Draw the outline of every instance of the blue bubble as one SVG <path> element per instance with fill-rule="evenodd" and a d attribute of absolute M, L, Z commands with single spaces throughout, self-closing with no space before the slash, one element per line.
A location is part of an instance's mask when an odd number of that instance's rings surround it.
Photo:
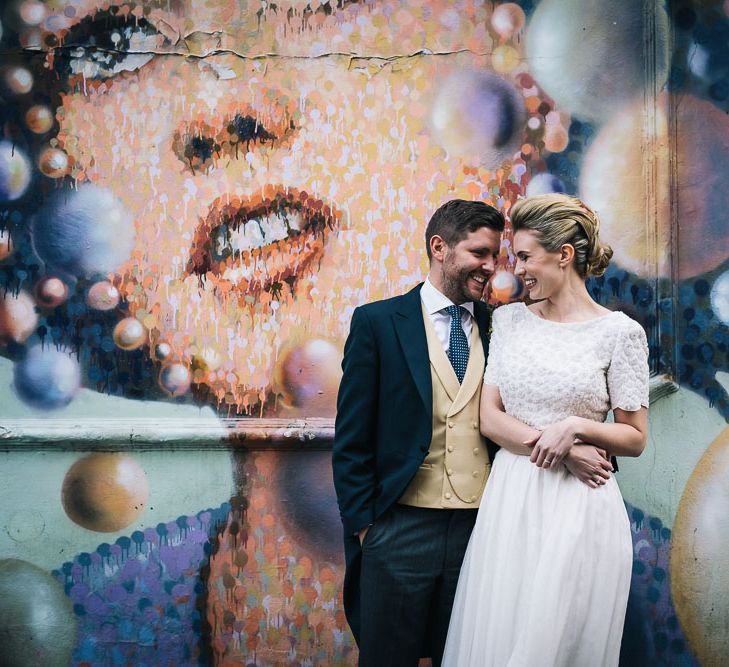
<path fill-rule="evenodd" d="M 67 352 L 37 345 L 29 350 L 25 359 L 15 364 L 14 371 L 14 388 L 17 395 L 27 404 L 40 409 L 47 410 L 57 409 L 68 405 L 76 395 L 80 387 L 80 369 L 77 360 Z"/>
<path fill-rule="evenodd" d="M 130 257 L 134 239 L 134 229 L 131 217 L 111 191 L 91 184 L 84 184 L 77 190 L 60 190 L 52 194 L 33 218 L 31 225 L 32 240 L 35 251 L 52 269 L 63 275 L 92 277 L 96 274 L 107 274 L 114 271 Z"/>

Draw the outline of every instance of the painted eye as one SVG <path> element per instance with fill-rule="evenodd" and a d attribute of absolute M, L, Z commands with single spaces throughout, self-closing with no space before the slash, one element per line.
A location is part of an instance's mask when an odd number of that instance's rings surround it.
<path fill-rule="evenodd" d="M 53 64 L 55 71 L 62 77 L 82 76 L 86 79 L 104 79 L 112 77 L 121 72 L 138 70 L 154 57 L 154 52 L 166 44 L 167 40 L 145 19 L 117 13 L 111 10 L 104 10 L 85 17 L 68 31 L 54 51 Z"/>
<path fill-rule="evenodd" d="M 240 142 L 246 145 L 247 149 L 252 142 L 258 142 L 263 143 L 267 141 L 276 141 L 276 136 L 268 131 L 257 119 L 249 115 L 243 115 L 237 114 L 233 120 L 228 126 L 227 130 L 231 138 L 235 137 Z"/>
<path fill-rule="evenodd" d="M 201 134 L 191 136 L 184 145 L 183 152 L 184 159 L 194 173 L 197 169 L 206 169 L 212 164 L 213 158 L 220 155 L 221 148 L 214 138 Z"/>

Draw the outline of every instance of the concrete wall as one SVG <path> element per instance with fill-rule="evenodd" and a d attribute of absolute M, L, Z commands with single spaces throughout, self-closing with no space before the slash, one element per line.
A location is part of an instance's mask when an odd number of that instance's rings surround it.
<path fill-rule="evenodd" d="M 634 531 L 634 574 L 623 644 L 623 665 L 719 665 L 729 656 L 729 434 L 726 430 L 729 332 L 729 164 L 729 8 L 720 1 L 561 0 L 481 2 L 150 0 L 120 5 L 101 0 L 4 2 L 0 51 L 0 527 L 0 639 L 6 665 L 356 664 L 356 650 L 342 613 L 340 530 L 328 459 L 341 350 L 355 305 L 403 292 L 427 273 L 422 237 L 430 213 L 448 198 L 479 198 L 507 210 L 519 196 L 557 190 L 578 194 L 597 210 L 616 257 L 607 274 L 588 285 L 597 299 L 638 319 L 648 331 L 653 376 L 650 444 L 640 459 L 622 461 L 619 478 Z M 518 298 L 507 229 L 492 301 Z"/>

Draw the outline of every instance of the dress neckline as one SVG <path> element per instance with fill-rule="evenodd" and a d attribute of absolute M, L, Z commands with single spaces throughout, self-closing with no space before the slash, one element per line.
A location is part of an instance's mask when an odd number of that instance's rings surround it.
<path fill-rule="evenodd" d="M 544 318 L 532 311 L 525 302 L 520 302 L 526 312 L 533 318 L 539 321 L 559 326 L 564 326 L 585 325 L 600 321 L 617 314 L 619 314 L 623 311 L 611 311 L 603 315 L 585 320 L 570 322 L 561 322 Z"/>

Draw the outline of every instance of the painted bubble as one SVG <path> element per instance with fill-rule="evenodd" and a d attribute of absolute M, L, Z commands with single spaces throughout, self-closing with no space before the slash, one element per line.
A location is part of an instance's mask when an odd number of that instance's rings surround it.
<path fill-rule="evenodd" d="M 322 416 L 334 416 L 336 407 L 336 397 L 341 376 L 341 353 L 330 341 L 322 339 L 312 338 L 302 341 L 294 342 L 284 346 L 279 356 L 279 360 L 274 370 L 273 382 L 274 390 L 281 395 L 283 406 L 295 413 Z"/>
<path fill-rule="evenodd" d="M 35 298 L 38 305 L 45 308 L 54 308 L 67 300 L 69 293 L 68 286 L 59 278 L 52 276 L 47 276 L 38 281 L 34 289 Z"/>
<path fill-rule="evenodd" d="M 75 357 L 65 350 L 36 345 L 28 350 L 26 357 L 14 365 L 14 389 L 19 398 L 29 405 L 44 410 L 51 410 L 64 407 L 72 401 L 80 389 L 81 377 L 79 365 Z"/>
<path fill-rule="evenodd" d="M 0 201 L 12 201 L 21 197 L 25 192 L 31 180 L 31 163 L 21 149 L 8 141 L 0 141 Z"/>
<path fill-rule="evenodd" d="M 729 652 L 729 635 L 726 631 L 729 623 L 729 514 L 726 510 L 729 504 L 729 428 L 726 428 L 708 447 L 689 478 L 679 504 L 673 528 L 670 559 L 670 577 L 673 600 L 682 629 L 693 652 L 703 665 L 723 665 Z"/>
<path fill-rule="evenodd" d="M 44 105 L 34 105 L 28 109 L 25 115 L 26 124 L 31 131 L 36 134 L 44 134 L 51 130 L 54 122 L 54 118 L 50 108 Z"/>
<path fill-rule="evenodd" d="M 670 235 L 671 205 L 668 175 L 674 172 L 674 181 L 681 184 L 678 194 L 676 214 L 681 248 L 678 258 L 679 277 L 683 279 L 713 270 L 729 256 L 729 236 L 726 232 L 725 216 L 729 206 L 729 188 L 716 187 L 715 174 L 729 173 L 729 116 L 709 102 L 690 95 L 683 95 L 677 108 L 675 122 L 680 129 L 675 144 L 676 156 L 672 156 L 667 113 L 670 105 L 666 95 L 662 94 L 656 102 L 651 132 L 647 132 L 645 107 L 642 98 L 617 113 L 600 131 L 586 152 L 580 177 L 580 197 L 598 212 L 602 222 L 601 235 L 613 248 L 617 264 L 641 276 L 670 275 Z M 646 179 L 639 168 L 643 163 L 646 149 L 654 156 L 656 180 Z M 655 221 L 647 218 L 647 212 L 655 211 Z M 646 231 L 657 225 L 657 236 Z"/>
<path fill-rule="evenodd" d="M 142 513 L 146 507 L 149 495 L 149 485 L 145 471 L 136 460 L 126 455 L 114 453 L 94 453 L 81 458 L 68 469 L 63 481 L 61 495 L 63 507 L 69 518 L 82 527 L 99 532 L 115 532 L 132 524 Z"/>
<path fill-rule="evenodd" d="M 109 281 L 99 281 L 91 286 L 88 291 L 86 297 L 86 302 L 89 307 L 95 310 L 103 311 L 112 310 L 119 304 L 120 296 L 118 289 Z"/>
<path fill-rule="evenodd" d="M 500 270 L 494 273 L 490 281 L 491 296 L 501 303 L 507 303 L 512 300 L 519 298 L 523 291 L 523 281 L 517 276 L 509 271 Z"/>
<path fill-rule="evenodd" d="M 544 145 L 546 150 L 555 153 L 563 152 L 567 147 L 569 143 L 569 138 L 568 133 L 561 125 L 555 124 L 547 124 L 544 135 Z"/>
<path fill-rule="evenodd" d="M 40 24 L 46 16 L 46 10 L 45 5 L 37 0 L 26 0 L 19 5 L 18 14 L 24 23 L 29 26 L 35 26 Z"/>
<path fill-rule="evenodd" d="M 452 155 L 477 160 L 483 165 L 491 167 L 500 165 L 504 159 L 511 157 L 521 144 L 525 115 L 523 100 L 512 84 L 497 75 L 487 71 L 464 70 L 451 75 L 445 80 L 439 91 L 431 111 L 431 123 L 433 134 L 439 145 Z"/>
<path fill-rule="evenodd" d="M 161 361 L 168 359 L 172 353 L 172 348 L 169 343 L 164 342 L 160 342 L 155 346 L 154 350 L 155 358 Z"/>
<path fill-rule="evenodd" d="M 710 296 L 712 309 L 716 317 L 725 325 L 729 325 L 729 271 L 726 271 L 717 278 L 712 287 Z"/>
<path fill-rule="evenodd" d="M 509 39 L 523 28 L 525 21 L 525 16 L 524 12 L 520 6 L 514 3 L 504 3 L 495 7 L 491 16 L 491 24 L 496 33 L 504 40 Z"/>
<path fill-rule="evenodd" d="M 76 190 L 63 189 L 53 193 L 32 220 L 33 245 L 38 255 L 56 272 L 78 276 L 92 276 L 96 274 L 107 274 L 113 272 L 130 257 L 134 239 L 134 228 L 132 219 L 119 200 L 107 189 L 90 184 L 83 184 Z"/>
<path fill-rule="evenodd" d="M 556 176 L 547 172 L 543 172 L 535 175 L 531 178 L 526 188 L 526 196 L 532 196 L 556 192 L 563 193 L 567 190 L 562 180 Z"/>
<path fill-rule="evenodd" d="M 53 147 L 48 147 L 42 151 L 38 158 L 38 165 L 41 172 L 46 176 L 50 178 L 61 178 L 67 173 L 69 165 L 68 155 L 61 149 Z"/>
<path fill-rule="evenodd" d="M 48 573 L 28 562 L 16 559 L 2 559 L 0 563 L 0 643 L 2 647 L 2 664 L 15 667 L 41 666 L 46 667 L 65 667 L 71 663 L 72 652 L 76 643 L 76 621 L 71 600 L 66 595 L 61 585 Z"/>
<path fill-rule="evenodd" d="M 38 316 L 36 312 L 34 301 L 28 292 L 22 291 L 16 293 L 0 291 L 0 346 L 12 341 L 18 343 L 23 343 L 34 332 L 38 322 Z"/>
<path fill-rule="evenodd" d="M 573 0 L 543 0 L 537 6 L 529 22 L 526 35 L 526 51 L 531 71 L 540 86 L 564 109 L 578 116 L 595 121 L 604 121 L 615 110 L 642 93 L 645 79 L 645 62 L 644 55 L 647 14 L 642 3 L 631 0 Z M 668 38 L 669 34 L 668 17 L 661 3 L 655 3 L 654 24 L 650 26 L 656 60 L 655 73 L 659 89 L 665 81 L 669 64 Z"/>
<path fill-rule="evenodd" d="M 181 363 L 171 363 L 166 365 L 161 369 L 159 377 L 159 386 L 171 396 L 175 397 L 183 395 L 189 390 L 192 378 L 190 371 L 187 366 Z"/>
<path fill-rule="evenodd" d="M 34 82 L 32 73 L 27 68 L 16 66 L 6 68 L 3 72 L 3 78 L 6 89 L 15 94 L 20 95 L 24 95 L 31 91 Z"/>
<path fill-rule="evenodd" d="M 133 350 L 142 346 L 148 339 L 148 334 L 146 329 L 140 321 L 133 317 L 129 317 L 123 319 L 116 324 L 112 336 L 115 344 L 120 348 L 124 350 Z"/>
<path fill-rule="evenodd" d="M 279 360 L 274 370 L 273 386 L 282 397 L 282 402 L 285 407 L 299 414 L 305 412 L 312 415 L 325 416 L 334 416 L 336 409 L 337 392 L 342 374 L 340 366 L 341 353 L 332 342 L 318 338 L 310 338 L 303 341 L 298 341 L 285 346 L 279 356 Z"/>
<path fill-rule="evenodd" d="M 0 229 L 0 262 L 6 259 L 13 253 L 13 245 L 12 238 L 9 231 Z"/>

